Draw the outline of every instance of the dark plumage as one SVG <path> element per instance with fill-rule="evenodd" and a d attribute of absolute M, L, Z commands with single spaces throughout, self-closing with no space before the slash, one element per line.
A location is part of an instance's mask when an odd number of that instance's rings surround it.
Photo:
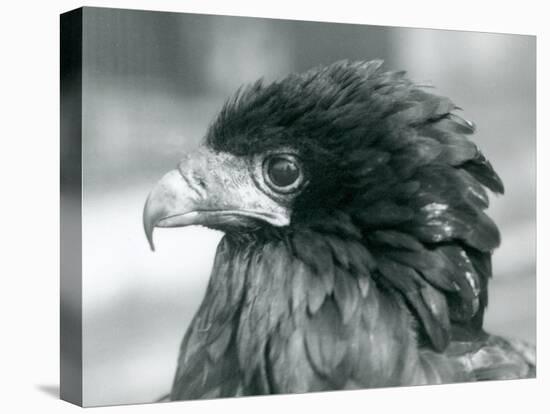
<path fill-rule="evenodd" d="M 528 377 L 534 375 L 534 348 L 487 334 L 483 329 L 483 315 L 488 303 L 487 287 L 491 272 L 491 253 L 500 244 L 498 229 L 485 212 L 489 202 L 485 188 L 501 194 L 504 186 L 489 162 L 468 137 L 474 132 L 474 125 L 458 116 L 454 103 L 410 82 L 403 72 L 383 72 L 380 61 L 350 63 L 343 62 L 297 74 L 266 86 L 260 81 L 238 92 L 225 106 L 206 134 L 205 146 L 183 160 L 176 172 L 169 173 L 149 197 L 144 213 L 145 228 L 151 244 L 153 228 L 201 224 L 226 232 L 218 248 L 206 295 L 182 343 L 171 399 L 184 399 L 295 392 Z"/>

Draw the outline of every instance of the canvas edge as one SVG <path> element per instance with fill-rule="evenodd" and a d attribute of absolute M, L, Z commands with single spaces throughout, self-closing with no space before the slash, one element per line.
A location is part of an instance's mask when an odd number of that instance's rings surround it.
<path fill-rule="evenodd" d="M 83 8 L 60 14 L 60 399 L 81 406 L 83 401 L 82 372 L 82 51 L 83 29 Z"/>

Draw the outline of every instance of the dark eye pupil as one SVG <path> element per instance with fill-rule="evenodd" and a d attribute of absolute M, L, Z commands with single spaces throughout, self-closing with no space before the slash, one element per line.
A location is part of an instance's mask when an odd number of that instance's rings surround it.
<path fill-rule="evenodd" d="M 288 159 L 282 158 L 274 158 L 270 163 L 268 173 L 271 180 L 276 186 L 284 187 L 288 186 L 292 184 L 299 178 L 300 172 L 296 164 Z"/>

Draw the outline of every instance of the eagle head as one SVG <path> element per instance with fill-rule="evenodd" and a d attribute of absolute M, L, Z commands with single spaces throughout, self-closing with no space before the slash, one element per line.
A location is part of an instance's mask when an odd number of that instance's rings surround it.
<path fill-rule="evenodd" d="M 195 151 L 186 155 L 174 170 L 166 174 L 151 192 L 146 202 L 143 218 L 145 233 L 153 249 L 153 228 L 201 225 L 224 231 L 227 238 L 245 243 L 264 244 L 274 240 L 284 244 L 292 254 L 320 273 L 334 262 L 356 275 L 368 273 L 380 288 L 398 293 L 418 320 L 419 338 L 439 350 L 444 349 L 452 333 L 451 326 L 481 329 L 483 310 L 487 303 L 487 281 L 491 273 L 490 254 L 499 243 L 499 230 L 484 212 L 489 203 L 486 188 L 498 193 L 504 192 L 501 181 L 475 144 L 467 137 L 474 132 L 474 125 L 455 114 L 459 109 L 450 99 L 439 96 L 407 79 L 404 72 L 382 70 L 380 61 L 358 62 L 344 61 L 292 75 L 267 85 L 260 81 L 241 89 L 225 105 L 207 131 L 203 144 Z"/>

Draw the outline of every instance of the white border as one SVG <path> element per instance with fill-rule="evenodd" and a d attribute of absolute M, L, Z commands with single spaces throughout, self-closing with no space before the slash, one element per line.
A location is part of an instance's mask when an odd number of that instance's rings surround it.
<path fill-rule="evenodd" d="M 0 404 L 3 412 L 69 412 L 77 409 L 41 391 L 40 386 L 57 384 L 58 378 L 59 177 L 58 66 L 58 14 L 84 4 L 77 1 L 20 1 L 4 2 L 1 14 L 1 77 L 0 100 L 2 104 L 0 166 L 2 219 L 0 272 L 2 276 L 0 294 L 2 337 L 0 355 L 2 397 Z M 223 412 L 237 410 L 241 412 L 336 412 L 341 411 L 426 413 L 539 412 L 549 403 L 542 390 L 548 388 L 548 305 L 541 296 L 548 291 L 548 266 L 544 256 L 544 232 L 548 229 L 546 180 L 547 164 L 543 161 L 547 151 L 547 140 L 540 138 L 537 142 L 538 176 L 538 258 L 538 376 L 537 380 L 331 393 L 103 408 L 93 411 L 141 412 Z M 548 137 L 548 80 L 549 76 L 547 14 L 544 1 L 525 1 L 519 2 L 462 0 L 453 2 L 413 0 L 320 2 L 316 1 L 195 1 L 133 0 L 129 1 L 92 1 L 83 5 L 141 9 L 179 11 L 400 26 L 488 31 L 537 35 L 537 103 L 537 137 Z"/>

